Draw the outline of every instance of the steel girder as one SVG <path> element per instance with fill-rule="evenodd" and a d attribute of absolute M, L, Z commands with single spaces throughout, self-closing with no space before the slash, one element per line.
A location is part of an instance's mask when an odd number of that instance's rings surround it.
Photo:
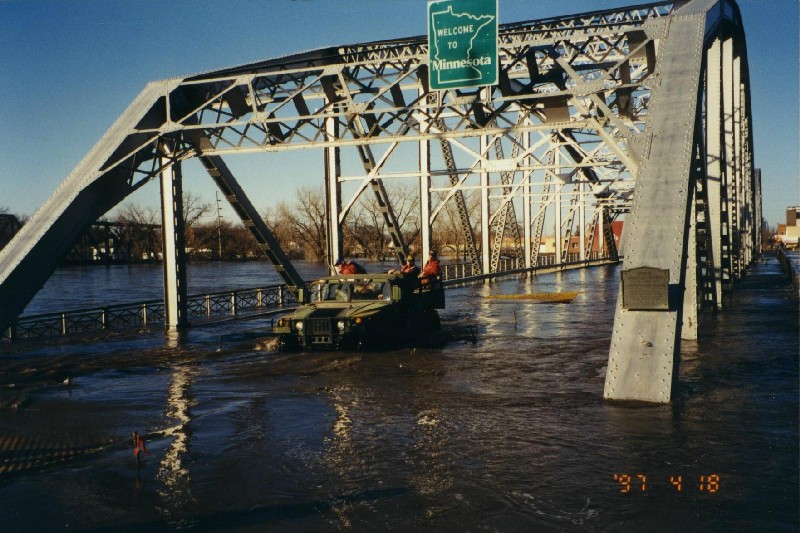
<path fill-rule="evenodd" d="M 658 83 L 653 90 L 652 112 L 647 131 L 650 147 L 642 164 L 625 230 L 625 268 L 650 267 L 669 270 L 668 310 L 645 310 L 624 308 L 621 287 L 616 310 L 604 394 L 605 398 L 669 403 L 676 373 L 681 338 L 697 338 L 697 307 L 704 304 L 714 308 L 721 306 L 720 286 L 741 276 L 757 250 L 758 239 L 752 230 L 753 218 L 760 213 L 760 188 L 753 166 L 747 59 L 741 18 L 737 6 L 731 1 L 696 0 L 677 10 L 671 19 L 668 38 L 664 39 L 659 55 Z"/>
<path fill-rule="evenodd" d="M 163 242 L 164 302 L 166 325 L 170 330 L 188 325 L 186 262 L 185 251 L 185 226 L 183 217 L 182 172 L 182 164 L 171 159 L 173 144 L 165 141 L 158 147 L 165 157 L 160 181 L 161 189 L 161 205 Z"/>

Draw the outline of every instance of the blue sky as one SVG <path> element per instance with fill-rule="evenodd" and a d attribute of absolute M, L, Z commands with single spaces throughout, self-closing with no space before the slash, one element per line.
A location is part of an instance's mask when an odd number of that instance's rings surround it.
<path fill-rule="evenodd" d="M 331 45 L 419 35 L 426 33 L 426 2 L 422 0 L 116 0 L 0 0 L 0 162 L 0 205 L 19 215 L 29 215 L 42 205 L 149 81 L 201 72 Z M 798 0 L 740 0 L 747 38 L 751 78 L 756 166 L 762 169 L 764 215 L 771 225 L 783 221 L 785 207 L 800 204 L 798 169 Z M 618 0 L 499 0 L 500 23 L 528 20 L 638 3 Z M 307 174 L 299 168 L 308 162 L 310 152 L 301 151 L 281 162 L 277 177 L 264 193 L 251 198 L 260 211 L 277 200 L 293 198 L 296 173 Z M 207 175 L 187 176 L 187 188 L 212 203 L 215 191 Z M 150 183 L 130 199 L 143 205 L 157 205 L 158 186 Z M 322 173 L 322 156 L 318 153 L 314 176 L 306 178 L 315 182 Z M 233 169 L 238 164 L 233 156 L 225 158 Z M 246 176 L 242 185 L 250 193 Z"/>

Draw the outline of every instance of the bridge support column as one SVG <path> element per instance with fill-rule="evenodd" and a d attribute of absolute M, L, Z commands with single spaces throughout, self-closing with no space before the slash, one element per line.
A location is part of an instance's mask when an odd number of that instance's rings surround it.
<path fill-rule="evenodd" d="M 524 184 L 522 189 L 524 198 L 523 205 L 523 225 L 524 229 L 523 234 L 525 261 L 525 268 L 530 269 L 533 265 L 533 259 L 532 242 L 533 236 L 532 231 L 533 211 L 534 199 L 533 201 L 531 181 L 532 171 L 526 170 L 523 179 Z M 522 164 L 528 168 L 531 164 L 532 157 L 529 152 L 530 147 L 531 133 L 526 131 L 522 138 L 524 158 Z M 525 120 L 525 126 L 532 124 L 529 115 Z"/>
<path fill-rule="evenodd" d="M 745 191 L 744 162 L 744 145 L 742 135 L 742 125 L 744 121 L 744 109 L 742 99 L 742 57 L 739 51 L 735 50 L 732 66 L 733 76 L 731 91 L 733 98 L 733 137 L 734 155 L 733 159 L 736 163 L 734 168 L 735 214 L 733 235 L 735 239 L 733 247 L 735 252 L 734 274 L 737 280 L 744 277 L 744 270 L 747 266 L 747 195 Z"/>
<path fill-rule="evenodd" d="M 708 202 L 708 224 L 710 231 L 710 248 L 714 262 L 713 269 L 717 308 L 722 308 L 722 286 L 723 274 L 721 246 L 723 230 L 722 201 L 723 168 L 722 164 L 723 160 L 722 141 L 723 136 L 722 123 L 722 82 L 721 78 L 722 64 L 722 45 L 720 39 L 716 39 L 707 52 L 706 85 L 706 172 L 707 178 L 706 182 Z"/>
<path fill-rule="evenodd" d="M 481 232 L 481 257 L 482 273 L 491 273 L 491 264 L 490 233 L 491 231 L 489 203 L 489 174 L 486 163 L 488 159 L 489 142 L 487 135 L 481 135 L 479 145 L 481 160 L 480 186 Z"/>
<path fill-rule="evenodd" d="M 685 270 L 683 275 L 684 281 L 681 339 L 688 340 L 696 340 L 698 336 L 698 311 L 697 288 L 697 240 L 696 236 L 697 226 L 697 219 L 694 201 L 696 194 L 696 190 L 693 186 L 690 195 L 691 199 L 689 214 Z"/>
<path fill-rule="evenodd" d="M 161 199 L 163 254 L 165 316 L 166 328 L 170 330 L 188 325 L 185 248 L 185 231 L 183 215 L 182 194 L 182 174 L 180 161 L 174 160 L 165 155 L 162 159 L 161 184 Z"/>
<path fill-rule="evenodd" d="M 564 183 L 561 177 L 561 160 L 560 145 L 554 151 L 554 160 L 555 166 L 552 172 L 558 177 L 554 184 L 555 188 L 553 196 L 554 219 L 554 260 L 556 264 L 560 264 L 562 256 L 562 191 Z"/>
<path fill-rule="evenodd" d="M 586 200 L 588 192 L 588 185 L 582 181 L 578 184 L 579 206 L 579 221 L 578 225 L 579 229 L 579 258 L 581 262 L 586 260 L 585 240 L 586 236 Z"/>
<path fill-rule="evenodd" d="M 340 167 L 340 151 L 338 146 L 331 146 L 324 149 L 325 159 L 325 173 L 327 200 L 326 212 L 328 217 L 327 224 L 328 251 L 329 255 L 327 261 L 329 268 L 333 268 L 333 264 L 336 259 L 342 256 L 343 241 L 339 217 L 342 210 L 341 197 L 341 186 L 339 180 L 341 172 Z M 330 139 L 338 139 L 338 125 L 334 117 L 325 118 L 325 126 L 326 136 Z"/>
<path fill-rule="evenodd" d="M 421 237 L 422 253 L 421 264 L 426 261 L 432 245 L 431 232 L 432 221 L 431 218 L 431 171 L 430 148 L 430 140 L 423 139 L 418 142 L 419 188 L 420 202 Z M 423 113 L 418 113 L 417 116 L 421 131 L 427 131 L 429 127 L 428 122 L 427 115 Z M 418 89 L 418 97 L 423 99 L 426 93 L 425 88 Z"/>
<path fill-rule="evenodd" d="M 665 403 L 670 401 L 674 378 L 676 357 L 679 353 L 687 274 L 687 250 L 690 240 L 693 179 L 693 160 L 695 144 L 695 132 L 701 123 L 702 107 L 698 102 L 704 51 L 705 12 L 699 10 L 672 21 L 669 38 L 661 51 L 661 84 L 656 87 L 649 133 L 652 137 L 650 152 L 641 166 L 630 217 L 626 221 L 625 269 L 645 267 L 668 271 L 666 308 L 660 306 L 651 292 L 646 298 L 654 300 L 653 307 L 625 306 L 621 284 L 616 309 L 604 391 L 605 399 L 632 400 Z"/>
<path fill-rule="evenodd" d="M 721 87 L 723 124 L 722 129 L 723 140 L 722 145 L 724 166 L 723 175 L 723 229 L 725 236 L 722 259 L 723 273 L 723 281 L 730 286 L 736 277 L 735 265 L 736 219 L 736 213 L 737 209 L 735 193 L 736 156 L 735 151 L 733 89 L 733 74 L 732 70 L 733 56 L 733 39 L 729 38 L 722 42 L 722 74 Z"/>

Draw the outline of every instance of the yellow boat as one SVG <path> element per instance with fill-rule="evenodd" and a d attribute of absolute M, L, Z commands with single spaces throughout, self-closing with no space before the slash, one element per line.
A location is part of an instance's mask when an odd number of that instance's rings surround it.
<path fill-rule="evenodd" d="M 531 301 L 534 303 L 570 303 L 581 291 L 576 291 L 574 292 L 558 292 L 538 293 L 516 294 L 508 294 L 490 295 L 486 298 L 501 300 L 516 300 Z"/>

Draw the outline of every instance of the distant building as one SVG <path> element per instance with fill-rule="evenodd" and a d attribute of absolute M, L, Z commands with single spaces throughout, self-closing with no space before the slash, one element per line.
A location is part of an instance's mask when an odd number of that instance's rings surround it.
<path fill-rule="evenodd" d="M 798 249 L 798 238 L 799 234 L 798 229 L 798 221 L 800 218 L 800 205 L 787 208 L 786 213 L 786 224 L 778 224 L 778 228 L 775 237 L 775 242 L 784 246 L 789 249 Z"/>
<path fill-rule="evenodd" d="M 567 252 L 573 254 L 579 254 L 581 245 L 587 248 L 590 242 L 588 234 L 583 238 L 579 235 L 572 235 L 569 240 Z M 615 245 L 619 255 L 623 255 L 622 250 L 623 242 L 622 238 L 623 234 L 624 221 L 618 220 L 612 222 L 611 227 L 615 242 Z M 539 252 L 541 254 L 555 253 L 556 249 L 555 237 L 551 236 L 544 236 L 541 242 Z M 591 254 L 600 254 L 602 242 L 600 226 L 595 227 L 595 233 L 594 237 L 591 241 L 592 245 L 590 250 L 587 251 Z"/>

